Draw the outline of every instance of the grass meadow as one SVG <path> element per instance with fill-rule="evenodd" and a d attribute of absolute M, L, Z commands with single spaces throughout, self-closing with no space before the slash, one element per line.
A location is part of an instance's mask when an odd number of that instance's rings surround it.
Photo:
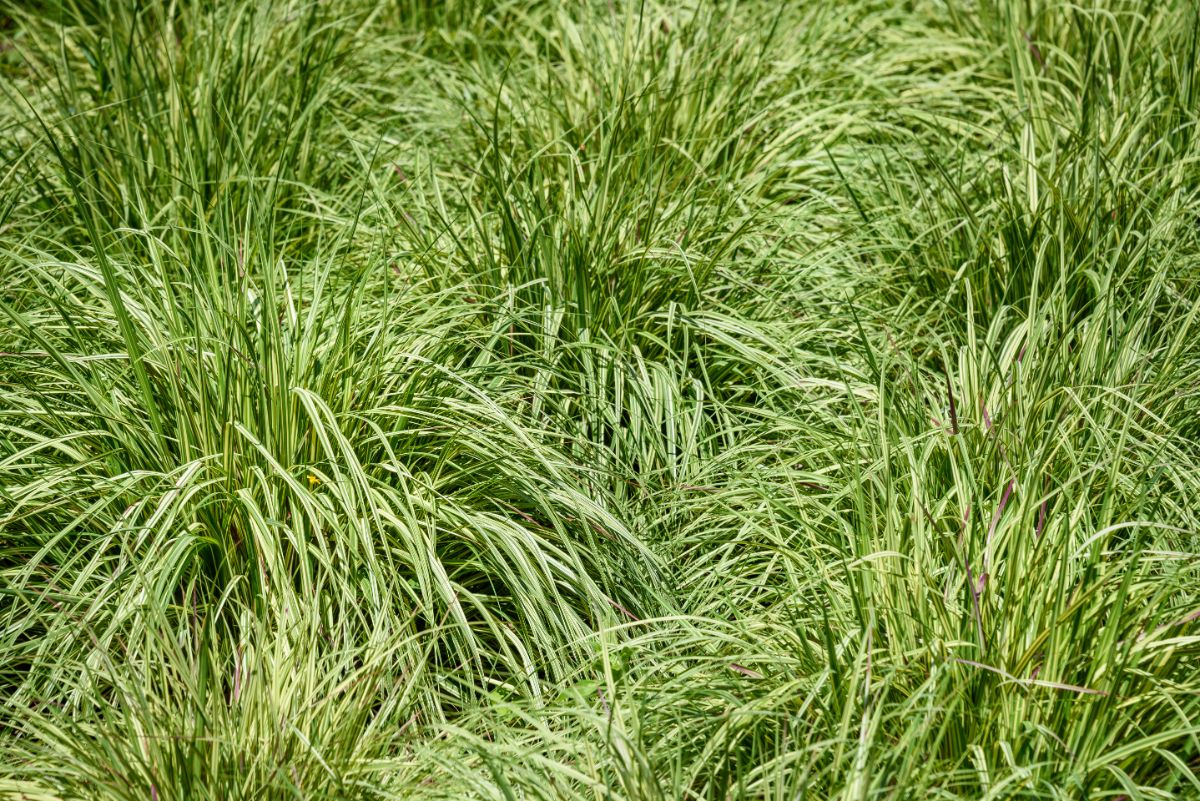
<path fill-rule="evenodd" d="M 1195 0 L 676 0 L 0 0 L 0 797 L 30 801 L 450 800 L 809 801 L 1164 801 L 1200 799 L 1200 14 Z"/>

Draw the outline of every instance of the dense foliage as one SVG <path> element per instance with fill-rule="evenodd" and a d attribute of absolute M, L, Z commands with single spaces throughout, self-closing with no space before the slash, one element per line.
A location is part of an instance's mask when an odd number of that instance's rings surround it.
<path fill-rule="evenodd" d="M 1200 799 L 1200 7 L 1186 0 L 849 0 L 845 3 L 470 0 L 0 1 L 0 796 L 27 799 L 814 799 Z"/>

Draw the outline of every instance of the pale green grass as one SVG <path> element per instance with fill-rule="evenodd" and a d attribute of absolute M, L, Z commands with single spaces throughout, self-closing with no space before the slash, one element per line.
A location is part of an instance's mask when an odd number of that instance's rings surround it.
<path fill-rule="evenodd" d="M 694 2 L 416 0 L 0 3 L 0 797 L 31 799 L 844 799 L 1194 799 L 1200 797 L 1200 15 L 1191 2 Z"/>

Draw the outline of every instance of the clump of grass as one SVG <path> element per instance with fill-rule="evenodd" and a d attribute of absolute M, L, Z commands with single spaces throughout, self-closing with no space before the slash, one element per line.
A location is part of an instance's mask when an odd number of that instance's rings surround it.
<path fill-rule="evenodd" d="M 884 5 L 857 1 L 838 11 L 764 3 L 342 3 L 229 1 L 225 3 L 0 5 L 0 576 L 0 793 L 20 798 L 1014 798 L 1190 799 L 1200 792 L 1200 520 L 1195 509 L 1200 457 L 1200 210 L 1195 69 L 1200 16 L 1186 4 Z"/>

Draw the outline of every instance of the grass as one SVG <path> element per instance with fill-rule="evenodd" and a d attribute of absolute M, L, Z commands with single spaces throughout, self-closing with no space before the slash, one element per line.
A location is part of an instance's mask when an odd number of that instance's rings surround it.
<path fill-rule="evenodd" d="M 1200 799 L 1200 11 L 1185 1 L 844 3 L 417 0 L 0 3 L 0 768 L 0 796 L 22 799 L 886 799 Z"/>

